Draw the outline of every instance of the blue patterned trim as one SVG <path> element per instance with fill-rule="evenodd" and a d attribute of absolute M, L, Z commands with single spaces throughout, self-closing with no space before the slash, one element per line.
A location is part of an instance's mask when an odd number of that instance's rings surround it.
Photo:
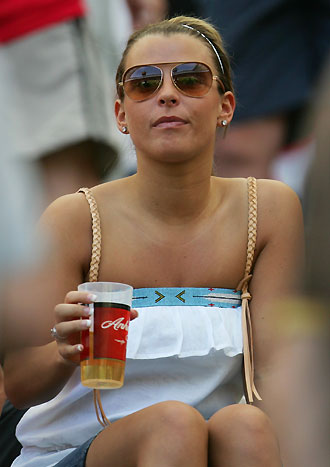
<path fill-rule="evenodd" d="M 132 306 L 135 308 L 161 306 L 198 306 L 234 308 L 241 306 L 241 291 L 237 291 L 233 289 L 213 288 L 186 288 L 144 288 L 134 289 Z"/>

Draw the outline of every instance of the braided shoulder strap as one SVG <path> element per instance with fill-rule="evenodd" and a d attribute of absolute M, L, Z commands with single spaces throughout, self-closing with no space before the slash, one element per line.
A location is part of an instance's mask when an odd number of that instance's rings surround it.
<path fill-rule="evenodd" d="M 252 268 L 256 245 L 257 233 L 257 180 L 253 177 L 249 177 L 247 180 L 248 194 L 248 225 L 247 254 L 244 276 L 236 288 L 242 291 L 242 330 L 243 338 L 244 360 L 245 388 L 246 386 L 247 400 L 248 403 L 253 403 L 254 397 L 261 401 L 261 398 L 254 384 L 254 369 L 253 346 L 252 328 L 251 317 L 249 306 L 249 302 L 252 298 L 248 288 L 249 282 L 252 276 L 251 272 Z"/>
<path fill-rule="evenodd" d="M 80 188 L 77 192 L 83 192 L 89 205 L 92 221 L 92 249 L 90 265 L 89 274 L 89 281 L 93 282 L 98 280 L 99 267 L 101 256 L 101 233 L 100 218 L 98 209 L 96 201 L 89 188 Z"/>
<path fill-rule="evenodd" d="M 257 183 L 255 178 L 251 177 L 247 178 L 248 190 L 248 233 L 247 254 L 245 270 L 245 276 L 248 276 L 250 273 L 252 268 L 255 250 L 256 246 L 257 232 Z"/>
<path fill-rule="evenodd" d="M 80 188 L 77 192 L 83 192 L 89 205 L 92 221 L 92 248 L 89 275 L 89 281 L 93 282 L 98 280 L 99 268 L 101 257 L 101 228 L 99 212 L 96 201 L 90 189 L 88 188 Z M 99 423 L 104 427 L 111 424 L 106 416 L 101 401 L 100 392 L 97 388 L 93 390 L 95 412 Z"/>

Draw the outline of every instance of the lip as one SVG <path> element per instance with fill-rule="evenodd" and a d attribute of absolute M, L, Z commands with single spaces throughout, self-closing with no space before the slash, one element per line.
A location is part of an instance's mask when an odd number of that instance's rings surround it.
<path fill-rule="evenodd" d="M 155 121 L 152 125 L 153 127 L 162 128 L 173 128 L 181 126 L 187 124 L 187 121 L 179 117 L 175 116 L 163 116 Z"/>

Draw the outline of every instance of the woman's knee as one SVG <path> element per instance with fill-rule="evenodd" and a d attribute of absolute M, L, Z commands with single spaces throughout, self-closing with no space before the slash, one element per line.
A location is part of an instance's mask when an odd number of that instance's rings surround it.
<path fill-rule="evenodd" d="M 232 431 L 239 432 L 241 431 L 251 433 L 257 436 L 272 429 L 271 423 L 269 417 L 262 411 L 256 407 L 250 405 L 240 404 L 234 404 L 226 407 L 220 410 L 211 417 L 209 421 L 209 431 L 226 431 L 224 432 Z"/>
<path fill-rule="evenodd" d="M 169 401 L 157 404 L 149 408 L 153 415 L 149 419 L 150 423 L 148 433 L 140 444 L 139 457 L 141 465 L 144 465 L 145 456 L 150 457 L 150 453 L 157 451 L 157 455 L 159 455 L 167 465 L 187 465 L 187 459 L 193 459 L 188 465 L 206 465 L 208 440 L 207 424 L 199 412 L 190 406 L 177 401 Z"/>
<path fill-rule="evenodd" d="M 143 409 L 119 420 L 102 431 L 92 443 L 88 453 L 86 465 L 93 467 L 107 465 L 110 459 L 117 466 L 150 465 L 145 463 L 145 459 L 160 459 L 167 460 L 169 465 L 176 465 L 177 460 L 184 459 L 188 451 L 198 459 L 207 457 L 207 425 L 202 416 L 193 408 L 188 405 L 175 401 L 166 401 Z"/>
<path fill-rule="evenodd" d="M 276 436 L 269 417 L 259 409 L 253 406 L 241 404 L 228 406 L 214 414 L 209 421 L 208 429 L 209 433 L 210 445 L 220 449 L 224 447 L 234 449 L 239 449 L 248 456 L 262 456 L 265 449 L 274 452 L 278 451 L 278 444 Z"/>
<path fill-rule="evenodd" d="M 178 437 L 181 439 L 185 437 L 191 438 L 192 437 L 199 437 L 200 440 L 203 435 L 207 441 L 207 426 L 205 420 L 197 410 L 188 405 L 178 401 L 166 401 L 150 407 L 153 411 L 154 429 L 166 432 L 173 437 Z"/>

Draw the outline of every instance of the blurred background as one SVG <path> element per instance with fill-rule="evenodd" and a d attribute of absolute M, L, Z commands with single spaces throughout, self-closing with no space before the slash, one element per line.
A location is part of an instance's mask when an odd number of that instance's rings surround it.
<path fill-rule="evenodd" d="M 314 296 L 310 285 L 329 277 L 329 225 L 330 213 L 328 209 L 330 168 L 329 105 L 330 0 L 190 0 L 0 0 L 0 159 L 2 184 L 0 238 L 0 290 L 2 295 L 0 319 L 0 348 L 2 356 L 8 343 L 36 341 L 32 324 L 10 300 L 17 283 L 21 283 L 20 293 L 33 296 L 35 283 L 41 280 L 43 264 L 48 261 L 43 255 L 43 245 L 48 239 L 35 239 L 33 232 L 39 216 L 48 204 L 61 195 L 135 173 L 136 167 L 134 148 L 129 136 L 121 134 L 116 127 L 113 109 L 115 97 L 115 72 L 128 37 L 135 29 L 171 16 L 182 14 L 207 18 L 220 30 L 231 59 L 237 102 L 235 117 L 225 139 L 220 128 L 216 142 L 214 169 L 216 176 L 274 178 L 288 183 L 300 196 L 309 221 L 307 227 L 307 244 L 319 244 L 321 251 L 309 248 L 310 263 L 309 275 L 302 287 L 302 295 Z M 299 435 L 295 445 L 292 465 L 323 465 L 324 447 L 319 447 L 319 463 L 307 464 L 302 455 L 306 443 L 299 444 Z M 289 387 L 303 383 L 310 368 L 302 363 L 301 372 Z M 319 354 L 316 343 L 315 360 L 329 363 L 323 346 Z M 329 402 L 320 393 L 318 409 Z M 317 296 L 326 298 L 328 286 L 324 286 Z M 322 384 L 329 388 L 329 378 L 323 374 Z M 329 433 L 329 425 L 324 420 L 322 430 Z M 285 360 L 295 366 L 295 356 Z M 302 340 L 298 340 L 305 349 L 306 331 Z M 315 431 L 306 431 L 314 440 Z M 2 390 L 0 405 L 6 397 Z M 314 265 L 321 263 L 321 271 Z"/>

